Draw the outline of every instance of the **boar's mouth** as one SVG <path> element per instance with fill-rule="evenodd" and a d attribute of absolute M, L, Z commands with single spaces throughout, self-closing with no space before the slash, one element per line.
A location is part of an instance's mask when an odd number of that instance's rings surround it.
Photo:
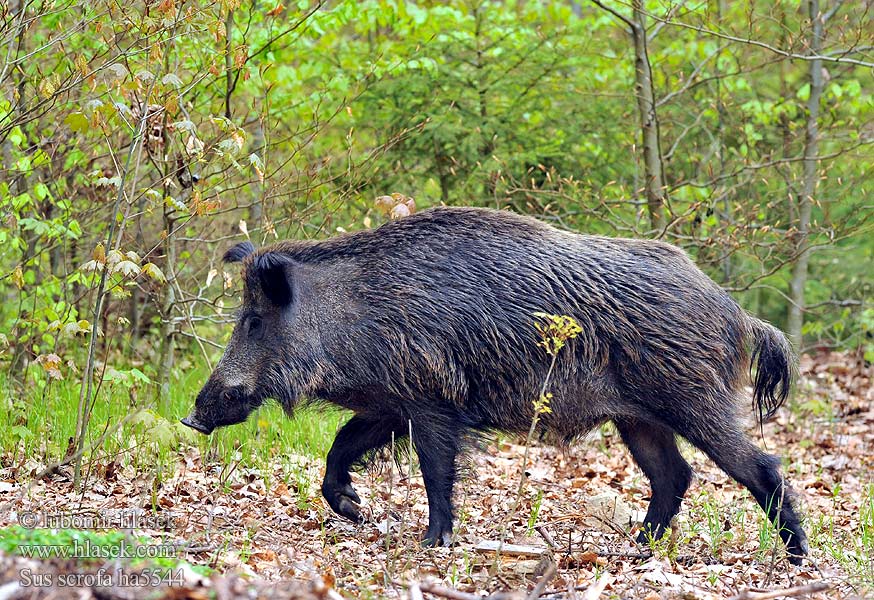
<path fill-rule="evenodd" d="M 265 398 L 260 392 L 248 393 L 243 386 L 238 385 L 229 387 L 211 378 L 200 392 L 189 415 L 181 420 L 181 423 L 203 434 L 208 435 L 217 428 L 245 422 L 252 412 L 257 409 L 263 404 Z"/>
<path fill-rule="evenodd" d="M 206 425 L 198 420 L 193 412 L 186 417 L 181 419 L 181 423 L 203 434 L 208 435 L 213 431 L 213 428 Z"/>

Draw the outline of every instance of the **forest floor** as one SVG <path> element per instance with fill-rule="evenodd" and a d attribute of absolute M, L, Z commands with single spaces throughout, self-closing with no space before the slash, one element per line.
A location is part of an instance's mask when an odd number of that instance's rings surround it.
<path fill-rule="evenodd" d="M 457 538 L 453 548 L 424 549 L 417 543 L 428 518 L 422 477 L 405 461 L 386 461 L 353 478 L 369 520 L 358 526 L 336 517 L 318 496 L 324 457 L 294 456 L 297 472 L 290 486 L 284 473 L 217 466 L 193 446 L 182 445 L 175 454 L 176 469 L 159 478 L 95 458 L 89 486 L 77 494 L 68 466 L 39 481 L 30 481 L 16 457 L 4 457 L 0 475 L 0 585 L 0 598 L 215 598 L 219 600 L 247 597 L 320 598 L 352 597 L 471 600 L 491 594 L 496 598 L 604 598 L 677 599 L 810 597 L 815 598 L 874 598 L 874 369 L 855 356 L 825 353 L 802 361 L 803 376 L 794 400 L 764 427 L 764 445 L 783 458 L 786 477 L 797 492 L 811 544 L 811 559 L 798 568 L 789 564 L 775 535 L 750 495 L 693 448 L 683 447 L 697 475 L 670 536 L 651 547 L 636 547 L 631 538 L 645 510 L 650 487 L 612 429 L 606 426 L 573 448 L 532 447 L 526 485 L 518 494 L 524 447 L 499 438 L 471 452 L 465 473 L 456 490 Z M 164 543 L 165 557 L 144 562 L 112 556 L 40 559 L 23 557 L 22 546 L 74 544 L 69 537 L 53 542 L 60 531 L 44 527 L 52 515 L 73 515 L 79 520 L 55 524 L 66 530 L 80 524 L 75 543 L 103 547 L 138 544 L 152 552 Z M 120 540 L 98 529 L 113 519 L 124 519 L 137 525 Z M 497 556 L 492 545 L 500 540 L 520 547 L 505 547 Z"/>

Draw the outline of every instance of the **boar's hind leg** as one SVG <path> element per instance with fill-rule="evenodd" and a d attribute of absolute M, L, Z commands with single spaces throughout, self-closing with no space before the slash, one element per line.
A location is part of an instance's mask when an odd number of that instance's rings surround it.
<path fill-rule="evenodd" d="M 614 421 L 621 436 L 638 465 L 650 481 L 652 495 L 643 527 L 638 536 L 637 543 L 647 543 L 650 538 L 659 539 L 679 510 L 682 499 L 692 479 L 692 469 L 679 452 L 673 431 L 656 423 L 625 419 L 619 419 Z"/>
<path fill-rule="evenodd" d="M 360 499 L 351 484 L 350 468 L 368 452 L 383 447 L 391 441 L 392 431 L 398 438 L 406 432 L 401 423 L 390 420 L 367 420 L 354 415 L 338 432 L 327 457 L 325 475 L 322 486 L 322 494 L 332 509 L 338 514 L 356 522 L 361 520 L 359 507 Z"/>
<path fill-rule="evenodd" d="M 802 556 L 807 554 L 808 544 L 798 516 L 793 507 L 791 491 L 784 481 L 779 469 L 779 458 L 765 453 L 755 446 L 739 428 L 715 420 L 707 424 L 707 431 L 699 430 L 691 431 L 685 437 L 706 453 L 718 466 L 739 483 L 747 487 L 776 528 L 787 549 L 792 564 L 800 564 Z"/>

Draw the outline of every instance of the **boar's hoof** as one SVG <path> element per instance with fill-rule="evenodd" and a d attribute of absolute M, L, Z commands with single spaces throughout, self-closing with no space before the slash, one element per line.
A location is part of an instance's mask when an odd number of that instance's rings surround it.
<path fill-rule="evenodd" d="M 357 523 L 363 521 L 360 509 L 360 499 L 351 484 L 347 483 L 348 484 L 335 486 L 323 485 L 322 493 L 330 506 L 335 513 Z"/>
<path fill-rule="evenodd" d="M 653 528 L 649 525 L 645 525 L 639 532 L 636 538 L 636 544 L 643 546 L 648 546 L 653 541 L 661 539 L 667 530 L 662 526 L 657 526 Z"/>
<path fill-rule="evenodd" d="M 788 558 L 790 563 L 796 566 L 800 566 L 802 563 L 804 558 L 809 552 L 809 545 L 807 539 L 803 538 L 799 541 L 793 539 L 790 541 L 787 548 L 788 552 Z"/>
<path fill-rule="evenodd" d="M 434 547 L 443 546 L 448 547 L 452 545 L 452 533 L 451 529 L 449 530 L 438 531 L 438 528 L 429 527 L 423 537 L 421 544 L 424 547 Z"/>

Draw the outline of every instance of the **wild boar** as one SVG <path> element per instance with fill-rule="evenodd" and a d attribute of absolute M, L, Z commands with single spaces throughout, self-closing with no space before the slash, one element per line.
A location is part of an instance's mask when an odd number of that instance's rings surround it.
<path fill-rule="evenodd" d="M 381 226 L 320 241 L 286 241 L 257 250 L 248 241 L 231 248 L 223 258 L 229 262 L 242 261 L 245 285 L 242 311 L 224 355 L 197 398 L 193 412 L 182 422 L 207 435 L 216 427 L 242 422 L 268 398 L 276 399 L 290 415 L 301 398 L 332 402 L 355 413 L 339 432 L 328 455 L 322 491 L 333 511 L 356 522 L 361 518 L 359 498 L 351 484 L 350 469 L 366 456 L 411 431 L 430 506 L 424 544 L 450 544 L 453 524 L 452 491 L 456 476 L 456 458 L 471 434 L 496 430 L 515 433 L 528 431 L 551 358 L 538 346 L 535 312 L 573 316 L 583 331 L 560 352 L 550 378 L 551 412 L 541 415 L 539 428 L 566 444 L 610 420 L 651 484 L 652 495 L 639 541 L 660 537 L 678 511 L 693 472 L 677 448 L 678 435 L 700 448 L 723 470 L 749 490 L 777 528 L 794 563 L 807 553 L 807 540 L 775 457 L 762 452 L 743 431 L 744 385 L 754 368 L 752 406 L 760 420 L 768 417 L 786 400 L 795 362 L 786 338 L 774 327 L 748 314 L 677 247 L 661 242 L 574 234 L 511 212 L 471 208 L 435 208 Z"/>

